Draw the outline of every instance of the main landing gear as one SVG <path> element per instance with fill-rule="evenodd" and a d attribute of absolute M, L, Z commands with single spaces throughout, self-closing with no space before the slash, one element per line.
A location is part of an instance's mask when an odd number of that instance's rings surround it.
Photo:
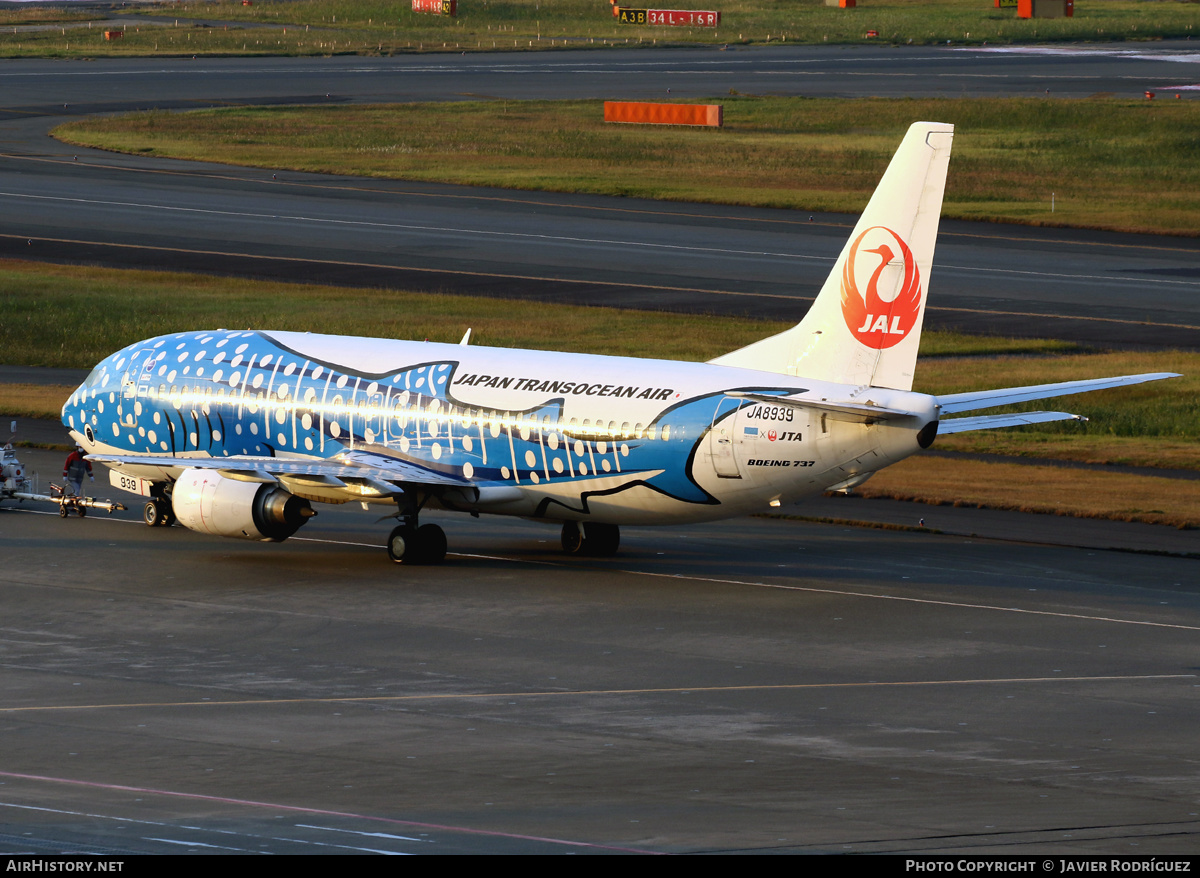
<path fill-rule="evenodd" d="M 444 531 L 436 524 L 418 525 L 418 515 L 430 496 L 420 498 L 414 493 L 406 493 L 402 503 L 402 512 L 397 516 L 403 522 L 391 531 L 387 541 L 387 552 L 393 562 L 414 565 L 437 565 L 444 562 L 447 550 L 447 541 Z"/>
<path fill-rule="evenodd" d="M 563 550 L 568 553 L 596 557 L 610 557 L 618 551 L 620 541 L 619 526 L 592 522 L 586 522 L 581 525 L 575 522 L 565 522 L 562 529 L 561 542 Z"/>
<path fill-rule="evenodd" d="M 387 547 L 389 556 L 395 563 L 434 565 L 440 564 L 444 561 L 447 550 L 447 541 L 444 531 L 436 524 L 427 524 L 418 527 L 410 524 L 403 524 L 393 529 L 388 538 Z"/>

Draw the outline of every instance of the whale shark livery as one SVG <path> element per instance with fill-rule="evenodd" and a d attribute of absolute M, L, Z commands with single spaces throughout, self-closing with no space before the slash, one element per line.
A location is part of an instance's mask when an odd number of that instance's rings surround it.
<path fill-rule="evenodd" d="M 457 345 L 273 331 L 204 330 L 166 335 L 133 344 L 100 362 L 63 406 L 62 420 L 92 460 L 108 465 L 114 485 L 145 497 L 145 522 L 155 527 L 177 521 L 193 530 L 230 537 L 279 541 L 291 536 L 314 514 L 313 503 L 383 504 L 397 519 L 386 546 L 394 562 L 440 563 L 448 547 L 441 527 L 418 521 L 424 508 L 523 516 L 561 525 L 563 549 L 601 556 L 617 551 L 621 524 L 669 524 L 725 518 L 802 502 L 806 497 L 859 484 L 878 470 L 929 446 L 938 434 L 1077 418 L 1061 411 L 945 417 L 1013 403 L 1173 377 L 1157 373 L 934 397 L 911 391 L 953 133 L 948 124 L 916 123 L 910 128 L 815 302 L 799 325 L 703 364 L 522 350 Z"/>

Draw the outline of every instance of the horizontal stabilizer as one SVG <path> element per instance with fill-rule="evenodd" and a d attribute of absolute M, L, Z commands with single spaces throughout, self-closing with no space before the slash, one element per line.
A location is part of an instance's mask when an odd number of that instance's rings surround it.
<path fill-rule="evenodd" d="M 1092 391 L 1114 388 L 1180 376 L 1176 373 L 1163 372 L 1098 379 L 1089 379 L 1048 384 L 943 395 L 937 398 L 942 415 L 988 408 L 1004 405 Z"/>
<path fill-rule="evenodd" d="M 1062 420 L 1073 420 L 1086 421 L 1087 419 L 1075 414 L 1063 412 L 1030 412 L 1021 413 L 990 415 L 942 420 L 938 422 L 938 436 L 942 435 L 979 430 L 1018 426 Z"/>

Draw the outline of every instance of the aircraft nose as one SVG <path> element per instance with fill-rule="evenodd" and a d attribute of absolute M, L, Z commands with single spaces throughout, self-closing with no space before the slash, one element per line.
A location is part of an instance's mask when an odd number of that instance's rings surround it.
<path fill-rule="evenodd" d="M 87 386 L 86 382 L 77 387 L 63 404 L 61 418 L 63 425 L 69 429 L 82 429 L 85 421 L 84 408 L 85 399 L 87 394 Z"/>

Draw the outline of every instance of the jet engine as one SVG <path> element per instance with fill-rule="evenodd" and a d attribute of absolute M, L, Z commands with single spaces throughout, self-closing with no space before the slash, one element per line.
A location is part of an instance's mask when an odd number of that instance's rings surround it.
<path fill-rule="evenodd" d="M 262 541 L 282 541 L 291 536 L 310 518 L 316 514 L 307 500 L 294 495 L 275 484 L 230 479 L 211 469 L 192 468 L 184 471 L 175 483 L 172 493 L 172 507 L 179 523 L 194 531 L 229 537 Z"/>

